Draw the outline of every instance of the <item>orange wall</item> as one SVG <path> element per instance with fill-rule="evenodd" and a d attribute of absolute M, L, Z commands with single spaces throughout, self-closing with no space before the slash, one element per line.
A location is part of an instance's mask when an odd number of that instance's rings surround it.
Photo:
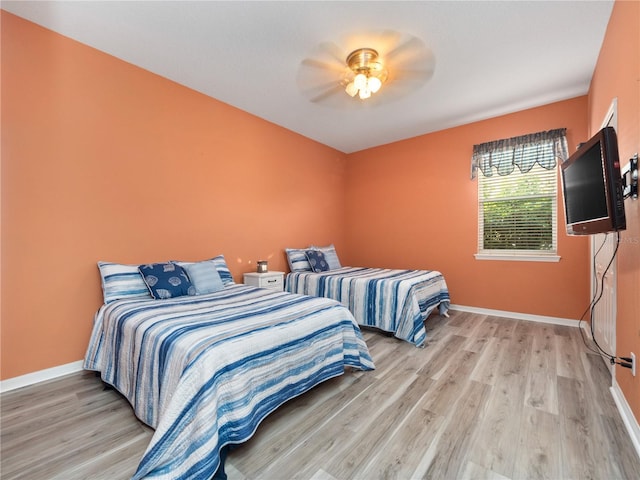
<path fill-rule="evenodd" d="M 346 155 L 2 11 L 2 308 L 1 379 L 5 379 L 79 360 L 84 356 L 94 313 L 102 302 L 97 260 L 138 263 L 175 259 L 196 260 L 224 254 L 237 281 L 242 281 L 241 272 L 253 271 L 256 259 L 269 259 L 271 270 L 286 270 L 283 248 L 333 242 L 341 249 Z M 300 188 L 315 179 L 314 188 Z"/>
<path fill-rule="evenodd" d="M 621 164 L 625 165 L 634 153 L 640 152 L 640 2 L 616 1 L 589 91 L 589 126 L 592 133 L 598 131 L 613 99 L 618 98 L 618 139 Z M 617 355 L 626 356 L 633 351 L 640 361 L 640 209 L 638 200 L 627 199 L 625 203 L 627 230 L 622 232 L 617 261 L 618 280 L 616 345 Z M 640 420 L 640 377 L 633 377 L 628 369 L 616 366 L 616 379 L 636 417 Z"/>
<path fill-rule="evenodd" d="M 561 260 L 555 263 L 474 260 L 477 249 L 477 181 L 470 181 L 470 162 L 474 144 L 557 128 L 566 127 L 570 153 L 576 145 L 587 138 L 587 97 L 578 98 L 462 126 L 359 152 L 349 155 L 347 166 L 347 186 L 346 243 L 348 258 L 351 265 L 435 269 L 445 274 L 453 304 L 572 319 L 579 318 L 589 302 L 588 241 L 584 238 L 569 237 L 565 234 L 561 194 L 558 203 L 558 248 Z"/>

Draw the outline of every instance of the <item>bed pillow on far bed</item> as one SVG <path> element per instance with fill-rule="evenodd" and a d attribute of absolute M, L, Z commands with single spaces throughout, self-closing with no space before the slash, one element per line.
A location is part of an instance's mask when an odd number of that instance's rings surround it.
<path fill-rule="evenodd" d="M 323 252 L 316 250 L 311 249 L 306 251 L 306 255 L 313 272 L 317 273 L 331 270 L 326 260 Z"/>
<path fill-rule="evenodd" d="M 285 248 L 286 253 L 289 266 L 291 272 L 304 272 L 306 271 L 311 272 L 312 270 L 306 255 L 306 249 L 299 249 Z"/>
<path fill-rule="evenodd" d="M 325 247 L 315 246 L 310 246 L 309 249 L 317 250 L 323 253 L 328 264 L 330 270 L 339 269 L 337 268 L 342 268 L 341 264 L 338 257 L 336 250 L 333 244 L 331 244 Z"/>

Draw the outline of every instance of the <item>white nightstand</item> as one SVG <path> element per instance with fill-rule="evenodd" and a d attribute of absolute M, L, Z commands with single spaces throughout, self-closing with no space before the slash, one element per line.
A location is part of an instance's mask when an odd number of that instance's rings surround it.
<path fill-rule="evenodd" d="M 254 272 L 244 273 L 244 284 L 247 285 L 263 288 L 267 288 L 282 291 L 284 290 L 284 272 L 272 271 L 271 272 L 261 273 Z"/>

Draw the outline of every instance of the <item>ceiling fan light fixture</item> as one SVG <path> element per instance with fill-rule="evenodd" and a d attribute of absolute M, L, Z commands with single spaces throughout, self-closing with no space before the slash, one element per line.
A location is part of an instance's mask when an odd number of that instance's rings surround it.
<path fill-rule="evenodd" d="M 346 62 L 350 70 L 350 74 L 354 75 L 353 80 L 348 83 L 345 89 L 346 93 L 353 97 L 358 93 L 359 99 L 366 99 L 379 90 L 386 79 L 387 73 L 382 64 L 378 61 L 378 52 L 370 48 L 360 48 L 350 53 L 347 57 Z"/>

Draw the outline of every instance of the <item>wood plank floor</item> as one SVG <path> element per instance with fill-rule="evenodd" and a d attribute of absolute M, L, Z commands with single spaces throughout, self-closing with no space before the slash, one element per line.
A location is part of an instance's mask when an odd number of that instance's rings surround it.
<path fill-rule="evenodd" d="M 231 452 L 227 462 L 228 479 L 309 479 L 313 480 L 372 479 L 640 479 L 640 462 L 609 392 L 610 377 L 603 361 L 584 346 L 578 329 L 453 311 L 450 319 L 433 315 L 427 322 L 429 343 L 423 350 L 373 331 L 363 331 L 377 368 L 372 372 L 349 371 L 281 407 L 264 421 L 252 439 Z M 1 394 L 1 479 L 122 480 L 131 476 L 153 432 L 135 418 L 127 402 L 113 390 L 105 390 L 95 374 L 87 372 Z"/>

